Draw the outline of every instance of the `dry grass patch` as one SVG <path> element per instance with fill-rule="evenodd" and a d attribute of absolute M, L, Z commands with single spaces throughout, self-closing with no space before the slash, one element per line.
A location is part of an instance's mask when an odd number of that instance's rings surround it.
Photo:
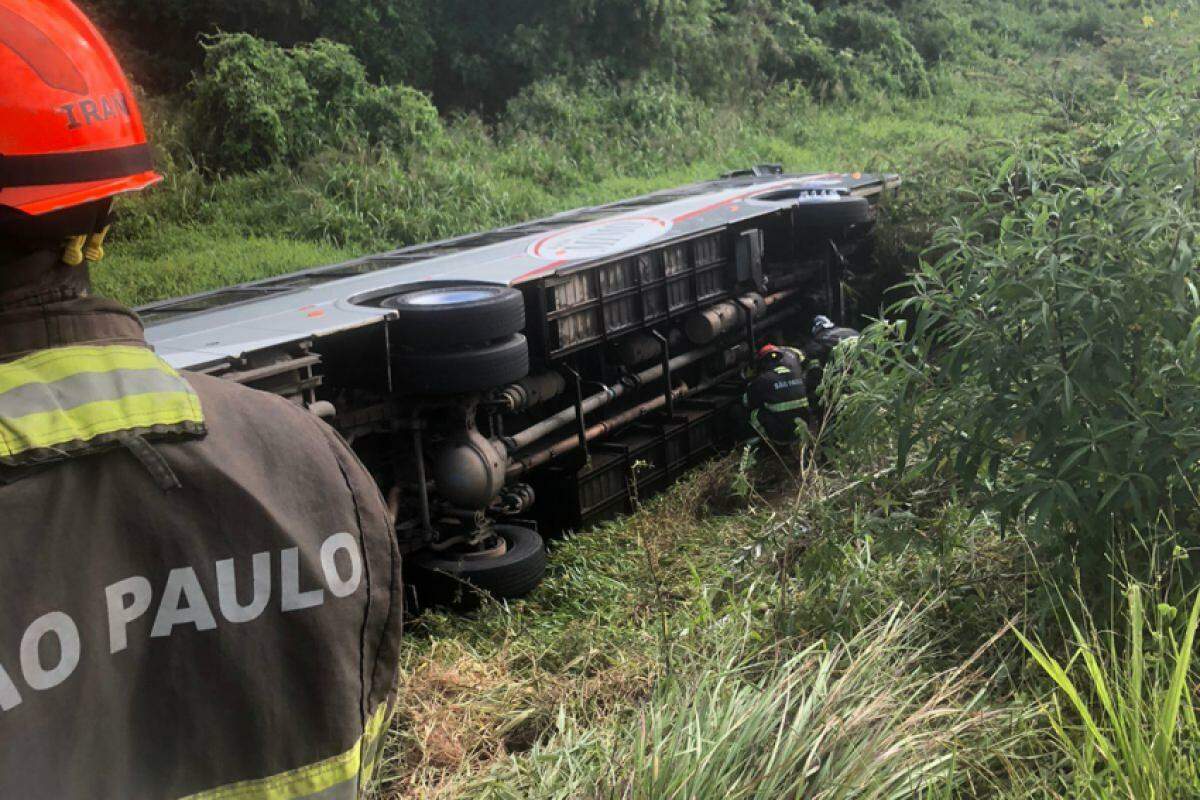
<path fill-rule="evenodd" d="M 656 669 L 652 663 L 625 661 L 621 666 L 598 669 L 585 676 L 572 668 L 558 674 L 526 668 L 527 658 L 507 648 L 484 657 L 455 641 L 433 642 L 429 651 L 409 660 L 399 691 L 399 707 L 385 755 L 388 778 L 381 795 L 388 800 L 460 797 L 465 782 L 515 754 L 524 753 L 554 734 L 562 713 L 602 723 L 610 714 L 639 705 L 650 693 Z"/>

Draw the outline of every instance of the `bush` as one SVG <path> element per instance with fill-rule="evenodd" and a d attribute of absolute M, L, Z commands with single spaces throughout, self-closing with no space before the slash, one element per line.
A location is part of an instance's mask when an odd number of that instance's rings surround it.
<path fill-rule="evenodd" d="M 551 79 L 533 84 L 510 102 L 506 111 L 504 126 L 509 132 L 519 130 L 551 138 L 562 138 L 582 129 L 592 136 L 599 132 L 609 135 L 631 135 L 645 138 L 658 134 L 671 133 L 696 127 L 707 109 L 697 99 L 672 84 L 645 78 L 623 85 L 611 85 L 603 76 L 593 73 L 578 85 L 567 79 Z"/>
<path fill-rule="evenodd" d="M 1098 43 L 1102 40 L 1108 21 L 1103 9 L 1095 7 L 1089 7 L 1068 20 L 1063 30 L 1063 34 L 1068 40 Z"/>
<path fill-rule="evenodd" d="M 923 58 L 906 36 L 904 27 L 896 17 L 885 11 L 857 6 L 833 6 L 818 13 L 804 0 L 787 0 L 772 4 L 751 51 L 759 51 L 759 68 L 772 82 L 787 81 L 807 86 L 814 97 L 858 97 L 882 90 L 898 94 L 923 95 L 931 92 Z"/>
<path fill-rule="evenodd" d="M 795 32 L 784 45 L 783 58 L 778 60 L 771 73 L 776 80 L 791 81 L 807 87 L 814 98 L 823 98 L 834 96 L 856 96 L 862 94 L 866 84 L 852 68 L 852 61 L 847 54 L 840 54 L 830 49 L 825 42 L 808 33 Z"/>
<path fill-rule="evenodd" d="M 957 61 L 969 58 L 982 51 L 983 40 L 973 28 L 968 9 L 935 0 L 909 3 L 900 16 L 906 36 L 927 64 L 945 61 Z"/>
<path fill-rule="evenodd" d="M 690 153 L 700 154 L 704 145 L 696 140 L 698 132 L 706 129 L 713 116 L 712 110 L 694 96 L 674 84 L 646 77 L 621 85 L 613 85 L 604 74 L 594 71 L 574 80 L 564 77 L 537 82 L 524 90 L 508 104 L 500 129 L 501 138 L 508 142 L 536 137 L 561 148 L 581 172 L 600 178 L 618 163 L 622 171 L 637 171 L 644 166 L 681 161 Z"/>
<path fill-rule="evenodd" d="M 984 505 L 1010 520 L 1024 515 L 1048 552 L 1072 550 L 1087 581 L 1099 581 L 1108 569 L 1105 556 L 1133 530 L 1149 533 L 1165 520 L 1197 543 L 1195 491 L 1200 471 L 1200 291 L 1196 289 L 1194 245 L 1200 222 L 1194 163 L 1199 108 L 1190 89 L 1175 86 L 1106 131 L 1084 156 L 1037 148 L 1011 150 L 951 209 L 955 219 L 934 237 L 939 258 L 923 265 L 907 286 L 913 295 L 895 310 L 912 318 L 911 342 L 904 346 L 886 336 L 868 337 L 858 357 L 876 360 L 879 378 L 863 377 L 864 396 L 847 399 L 846 435 L 854 436 L 852 419 L 875 420 L 886 397 L 900 468 L 940 472 L 979 492 Z"/>
<path fill-rule="evenodd" d="M 294 69 L 308 85 L 316 99 L 322 114 L 345 118 L 349 122 L 367 84 L 366 70 L 363 65 L 346 46 L 323 40 L 318 40 L 311 44 L 298 46 L 287 52 L 294 65 Z"/>
<path fill-rule="evenodd" d="M 442 128 L 437 110 L 426 95 L 411 87 L 400 85 L 369 86 L 364 89 L 356 104 L 357 117 L 370 142 L 382 144 L 397 152 L 404 152 L 440 140 Z"/>
<path fill-rule="evenodd" d="M 487 14 L 480 14 L 478 0 L 445 0 L 434 4 L 433 14 L 439 33 L 440 62 L 447 67 L 436 76 L 435 95 L 455 106 L 476 109 L 492 114 L 502 111 L 505 103 L 530 84 L 586 70 L 599 69 L 623 82 L 648 74 L 666 80 L 687 72 L 688 79 L 707 86 L 732 58 L 744 58 L 744 53 L 723 51 L 719 27 L 726 3 L 703 0 L 530 0 L 519 2 L 494 4 Z M 766 3 L 774 0 L 748 0 L 747 5 Z"/>
<path fill-rule="evenodd" d="M 205 68 L 194 84 L 195 93 L 193 147 L 202 162 L 212 169 L 235 172 L 261 168 L 276 164 L 296 164 L 312 156 L 323 146 L 352 143 L 384 143 L 401 154 L 441 132 L 436 110 L 426 96 L 407 86 L 379 86 L 369 83 L 363 66 L 346 46 L 322 40 L 288 50 L 245 33 L 207 37 Z"/>
<path fill-rule="evenodd" d="M 930 87 L 924 62 L 914 46 L 905 36 L 899 21 L 891 15 L 856 6 L 845 6 L 831 9 L 821 14 L 818 19 L 820 33 L 829 46 L 849 54 L 858 70 L 874 85 L 893 92 L 916 96 L 929 95 Z"/>
<path fill-rule="evenodd" d="M 245 34 L 231 34 L 211 38 L 206 44 L 205 72 L 195 83 L 195 120 L 193 148 L 207 164 L 219 169 L 237 171 L 256 168 L 283 161 L 290 161 L 311 151 L 315 145 L 311 140 L 313 121 L 317 115 L 317 98 L 294 61 L 282 47 Z"/>

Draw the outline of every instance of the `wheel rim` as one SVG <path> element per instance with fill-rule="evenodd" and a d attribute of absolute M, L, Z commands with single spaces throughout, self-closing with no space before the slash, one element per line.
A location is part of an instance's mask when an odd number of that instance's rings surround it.
<path fill-rule="evenodd" d="M 509 549 L 507 541 L 502 537 L 498 537 L 497 544 L 487 550 L 463 553 L 458 556 L 465 561 L 478 561 L 498 558 L 507 554 Z"/>
<path fill-rule="evenodd" d="M 404 304 L 421 307 L 440 307 L 458 305 L 485 300 L 494 296 L 494 290 L 481 288 L 453 288 L 449 289 L 441 289 L 418 292 L 403 299 Z"/>

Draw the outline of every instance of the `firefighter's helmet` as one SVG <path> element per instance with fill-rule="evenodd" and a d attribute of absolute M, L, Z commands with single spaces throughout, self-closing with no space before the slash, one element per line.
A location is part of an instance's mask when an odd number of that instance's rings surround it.
<path fill-rule="evenodd" d="M 772 344 L 768 344 L 759 350 L 756 357 L 754 369 L 758 371 L 786 369 L 791 370 L 800 370 L 803 365 L 803 357 L 798 351 L 790 347 L 782 347 Z"/>
<path fill-rule="evenodd" d="M 0 0 L 0 207 L 39 217 L 148 187 L 162 179 L 154 169 L 140 112 L 118 61 L 99 31 L 70 0 Z"/>
<path fill-rule="evenodd" d="M 818 315 L 814 319 L 811 333 L 814 337 L 825 331 L 834 329 L 836 326 L 834 322 L 826 316 L 822 315 Z"/>

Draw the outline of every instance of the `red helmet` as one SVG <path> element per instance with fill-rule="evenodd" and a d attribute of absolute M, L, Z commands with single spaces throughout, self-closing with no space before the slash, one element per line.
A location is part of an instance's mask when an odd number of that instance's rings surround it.
<path fill-rule="evenodd" d="M 70 0 L 0 0 L 0 206 L 33 215 L 42 215 L 145 188 L 163 179 L 155 172 L 141 116 L 119 64 L 100 33 Z"/>
<path fill-rule="evenodd" d="M 778 347 L 772 344 L 767 344 L 758 351 L 756 358 L 761 359 L 765 358 L 779 351 Z"/>

